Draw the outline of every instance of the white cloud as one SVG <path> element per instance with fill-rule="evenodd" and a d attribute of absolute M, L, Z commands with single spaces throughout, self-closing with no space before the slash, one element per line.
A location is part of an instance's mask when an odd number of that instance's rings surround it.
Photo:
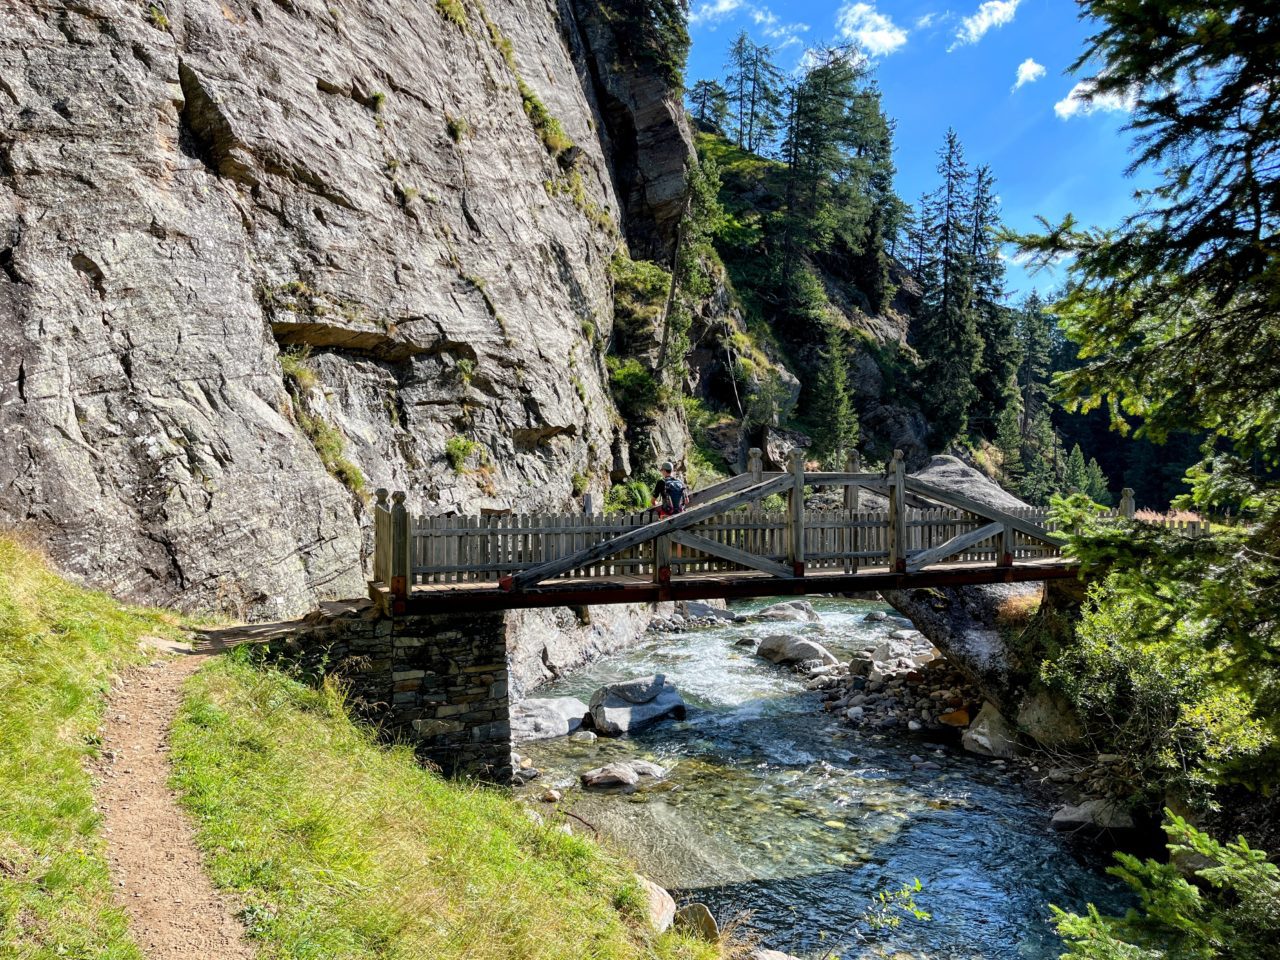
<path fill-rule="evenodd" d="M 691 26 L 707 23 L 714 23 L 727 17 L 741 9 L 745 4 L 745 0 L 705 0 L 690 12 L 688 21 Z"/>
<path fill-rule="evenodd" d="M 977 42 L 991 29 L 1003 26 L 1013 21 L 1021 0 L 987 0 L 981 4 L 976 12 L 970 16 L 963 18 L 955 35 L 956 39 L 948 49 L 948 53 L 960 46 Z"/>
<path fill-rule="evenodd" d="M 1067 120 L 1076 115 L 1087 116 L 1096 112 L 1131 112 L 1136 105 L 1137 92 L 1110 92 L 1094 96 L 1089 95 L 1094 87 L 1088 80 L 1076 83 L 1065 98 L 1054 104 L 1054 112 L 1060 119 Z"/>
<path fill-rule="evenodd" d="M 1027 84 L 1032 83 L 1046 76 L 1046 69 L 1043 65 L 1038 63 L 1032 58 L 1028 57 L 1017 68 L 1016 82 L 1012 88 L 1015 90 Z"/>
<path fill-rule="evenodd" d="M 919 30 L 928 29 L 935 21 L 937 15 L 932 12 L 923 15 L 917 18 L 914 23 L 915 29 Z"/>
<path fill-rule="evenodd" d="M 782 49 L 801 43 L 800 34 L 807 32 L 810 28 L 808 24 L 800 22 L 790 23 L 783 23 L 769 8 L 753 8 L 751 14 L 753 21 L 761 27 L 765 35 L 776 42 L 777 49 Z"/>
<path fill-rule="evenodd" d="M 894 23 L 890 17 L 877 11 L 873 6 L 867 3 L 847 3 L 837 13 L 836 24 L 841 34 L 846 38 L 853 41 L 870 56 L 881 56 L 890 54 L 906 44 L 909 32 Z"/>

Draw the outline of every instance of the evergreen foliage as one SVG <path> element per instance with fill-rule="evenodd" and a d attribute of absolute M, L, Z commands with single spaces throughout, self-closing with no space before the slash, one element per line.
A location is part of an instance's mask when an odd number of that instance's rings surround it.
<path fill-rule="evenodd" d="M 726 80 L 727 103 L 730 119 L 730 131 L 737 146 L 748 151 L 763 154 L 768 152 L 778 133 L 784 85 L 782 72 L 773 61 L 773 51 L 766 45 L 755 44 L 743 30 L 730 46 Z"/>
<path fill-rule="evenodd" d="M 931 444 L 939 450 L 966 430 L 970 410 L 979 395 L 973 380 L 980 363 L 982 346 L 974 309 L 974 282 L 970 210 L 972 202 L 967 192 L 970 178 L 960 142 L 954 130 L 949 130 L 939 156 L 938 172 L 942 180 L 938 188 L 925 199 L 918 214 L 924 235 L 932 238 L 922 264 L 923 304 L 914 335 L 916 347 L 924 361 L 924 380 L 928 385 L 923 404 L 931 423 Z"/>
<path fill-rule="evenodd" d="M 613 27 L 614 38 L 621 56 L 627 61 L 651 63 L 674 90 L 681 90 L 690 43 L 687 27 L 687 10 L 685 0 L 600 0 L 599 7 Z"/>
<path fill-rule="evenodd" d="M 700 130 L 721 134 L 725 134 L 729 108 L 729 98 L 727 90 L 718 81 L 702 79 L 696 82 L 687 93 L 690 111 Z"/>
<path fill-rule="evenodd" d="M 1168 861 L 1144 860 L 1122 853 L 1115 855 L 1118 863 L 1108 871 L 1128 884 L 1143 907 L 1120 917 L 1104 916 L 1091 905 L 1083 916 L 1054 908 L 1054 922 L 1069 947 L 1062 960 L 1267 960 L 1274 957 L 1280 930 L 1280 868 L 1268 861 L 1266 852 L 1252 848 L 1243 837 L 1223 844 L 1167 811 Z M 1179 861 L 1201 863 L 1191 877 Z"/>
<path fill-rule="evenodd" d="M 848 457 L 856 447 L 859 433 L 859 425 L 849 389 L 846 351 L 838 330 L 831 325 L 810 406 L 815 418 L 812 452 L 823 465 L 831 469 L 842 470 Z"/>

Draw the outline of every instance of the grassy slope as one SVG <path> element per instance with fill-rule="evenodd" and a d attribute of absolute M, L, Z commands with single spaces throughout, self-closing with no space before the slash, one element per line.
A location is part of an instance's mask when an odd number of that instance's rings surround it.
<path fill-rule="evenodd" d="M 268 957 L 565 960 L 572 958 L 712 958 L 717 949 L 669 935 L 652 942 L 641 935 L 642 896 L 627 867 L 588 841 L 533 824 L 516 803 L 498 793 L 451 784 L 417 766 L 407 748 L 387 749 L 348 719 L 333 688 L 317 690 L 235 655 L 208 665 L 193 681 L 174 733 L 176 779 L 196 820 L 215 882 L 240 892 L 251 929 Z"/>
<path fill-rule="evenodd" d="M 11 539 L 0 536 L 0 958 L 91 957 L 97 960 L 133 960 L 142 956 L 128 935 L 124 915 L 112 906 L 110 883 L 85 761 L 93 754 L 111 675 L 124 664 L 139 659 L 138 638 L 145 633 L 165 633 L 175 621 L 160 613 L 123 608 L 107 596 L 75 588 L 49 571 L 41 556 Z"/>

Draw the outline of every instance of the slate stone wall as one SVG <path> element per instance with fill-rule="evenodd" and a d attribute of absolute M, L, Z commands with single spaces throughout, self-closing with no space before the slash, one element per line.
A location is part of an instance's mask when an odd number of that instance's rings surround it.
<path fill-rule="evenodd" d="M 388 738 L 412 743 L 418 755 L 450 776 L 471 776 L 502 783 L 509 781 L 511 770 L 506 628 L 502 613 L 396 616 L 381 614 L 371 602 L 364 602 L 333 612 L 318 612 L 307 619 L 305 628 L 285 642 L 280 652 L 298 659 L 312 669 L 342 678 L 348 684 L 352 705 L 363 718 L 377 724 Z"/>

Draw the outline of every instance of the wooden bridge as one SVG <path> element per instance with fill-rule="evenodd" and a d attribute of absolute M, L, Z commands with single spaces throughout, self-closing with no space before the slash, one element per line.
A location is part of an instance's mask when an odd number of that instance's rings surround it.
<path fill-rule="evenodd" d="M 802 450 L 793 452 L 786 472 L 764 472 L 761 451 L 752 449 L 746 473 L 694 492 L 684 513 L 658 520 L 652 510 L 635 514 L 495 514 L 483 516 L 412 516 L 401 492 L 376 491 L 373 595 L 398 613 L 425 613 L 697 599 L 852 592 L 1044 580 L 1075 575 L 1075 565 L 1060 555 L 1061 541 L 1045 508 L 998 509 L 908 476 L 899 450 L 883 474 L 859 472 L 856 456 L 844 472 L 806 472 Z M 806 489 L 839 488 L 844 494 L 822 509 L 806 509 Z M 1116 516 L 1133 516 L 1132 491 L 1127 490 Z M 768 509 L 763 500 L 785 496 L 785 509 Z M 877 495 L 874 505 L 862 503 L 863 492 Z"/>

